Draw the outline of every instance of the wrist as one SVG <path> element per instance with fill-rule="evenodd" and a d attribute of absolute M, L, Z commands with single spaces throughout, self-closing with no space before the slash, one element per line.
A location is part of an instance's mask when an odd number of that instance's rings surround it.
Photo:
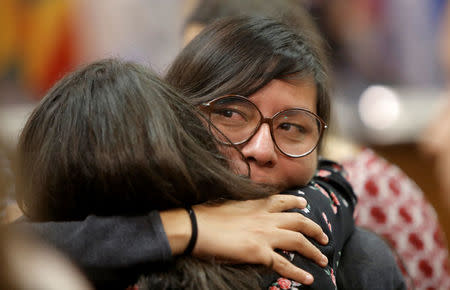
<path fill-rule="evenodd" d="M 196 216 L 194 211 L 192 207 L 188 206 L 187 208 L 186 206 L 186 211 L 188 212 L 191 223 L 191 236 L 188 244 L 186 248 L 183 253 L 183 255 L 189 255 L 192 253 L 197 241 L 198 233 L 198 228 Z"/>
<path fill-rule="evenodd" d="M 184 209 L 174 209 L 160 212 L 161 220 L 173 255 L 178 255 L 182 254 L 188 245 L 191 238 L 192 232 L 191 222 L 189 216 L 188 212 Z"/>

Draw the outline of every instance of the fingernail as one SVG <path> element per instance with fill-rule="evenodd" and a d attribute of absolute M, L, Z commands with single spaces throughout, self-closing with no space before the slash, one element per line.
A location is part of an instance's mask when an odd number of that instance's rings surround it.
<path fill-rule="evenodd" d="M 324 233 L 323 232 L 321 239 L 324 244 L 327 244 L 329 241 L 328 236 Z"/>
<path fill-rule="evenodd" d="M 311 284 L 313 281 L 314 280 L 312 275 L 308 273 L 307 273 L 305 278 L 305 282 L 308 284 Z"/>
<path fill-rule="evenodd" d="M 307 202 L 305 198 L 301 197 L 299 197 L 300 202 L 304 205 L 302 206 L 306 206 L 307 204 Z"/>
<path fill-rule="evenodd" d="M 326 256 L 324 255 L 323 254 L 320 261 L 322 265 L 326 266 L 328 264 L 328 260 Z"/>

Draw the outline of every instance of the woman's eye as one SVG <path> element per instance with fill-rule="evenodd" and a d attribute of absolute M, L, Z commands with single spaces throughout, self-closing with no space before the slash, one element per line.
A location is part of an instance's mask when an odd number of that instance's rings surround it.
<path fill-rule="evenodd" d="M 234 112 L 230 110 L 224 110 L 217 112 L 217 113 L 225 117 L 230 118 L 233 116 Z"/>
<path fill-rule="evenodd" d="M 291 126 L 291 124 L 287 123 L 283 123 L 279 125 L 279 128 L 285 130 L 290 130 Z"/>
<path fill-rule="evenodd" d="M 305 133 L 305 131 L 306 131 L 304 127 L 300 125 L 289 123 L 283 123 L 278 126 L 278 128 L 279 128 L 286 131 L 296 130 L 299 133 Z"/>
<path fill-rule="evenodd" d="M 219 117 L 231 120 L 237 121 L 241 121 L 246 120 L 245 115 L 242 113 L 238 111 L 230 109 L 223 109 L 219 110 L 216 110 L 212 113 Z"/>

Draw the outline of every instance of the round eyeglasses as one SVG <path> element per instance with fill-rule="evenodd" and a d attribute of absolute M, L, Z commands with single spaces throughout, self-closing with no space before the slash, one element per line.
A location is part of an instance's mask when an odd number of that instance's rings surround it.
<path fill-rule="evenodd" d="M 201 104 L 201 108 L 207 115 L 210 121 L 213 126 L 209 126 L 211 132 L 220 143 L 228 145 L 240 145 L 250 140 L 256 133 L 263 123 L 268 123 L 272 139 L 275 145 L 281 152 L 287 156 L 295 158 L 306 156 L 312 152 L 318 145 L 327 126 L 325 122 L 314 113 L 302 108 L 293 108 L 281 111 L 277 113 L 270 118 L 264 118 L 261 112 L 255 104 L 245 97 L 237 95 L 226 95 Z"/>

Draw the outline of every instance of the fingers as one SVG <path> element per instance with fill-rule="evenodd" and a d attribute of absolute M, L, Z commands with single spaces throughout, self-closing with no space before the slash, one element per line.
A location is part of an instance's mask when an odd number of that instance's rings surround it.
<path fill-rule="evenodd" d="M 285 212 L 281 213 L 276 213 L 276 219 L 278 223 L 277 226 L 281 229 L 289 230 L 299 232 L 309 237 L 313 238 L 320 243 L 324 245 L 328 244 L 328 236 L 326 235 L 321 227 L 310 219 L 306 217 L 299 213 L 293 212 Z"/>
<path fill-rule="evenodd" d="M 272 258 L 268 266 L 269 267 L 282 276 L 296 281 L 303 284 L 308 285 L 312 284 L 314 280 L 313 276 L 309 273 L 295 266 L 291 263 L 285 258 L 276 252 L 272 252 Z"/>
<path fill-rule="evenodd" d="M 320 250 L 309 241 L 303 234 L 295 232 L 289 231 L 281 231 L 276 234 L 280 237 L 274 245 L 274 249 L 275 248 L 291 251 L 295 251 L 307 258 L 311 259 L 319 265 L 324 267 L 328 264 L 328 260 L 326 256 L 322 254 Z"/>
<path fill-rule="evenodd" d="M 301 209 L 306 207 L 307 202 L 304 198 L 291 195 L 286 195 L 276 194 L 278 195 L 273 195 L 269 197 L 266 199 L 267 205 L 267 210 L 270 212 L 280 212 L 295 208 L 297 208 Z"/>
<path fill-rule="evenodd" d="M 286 210 L 294 208 L 304 208 L 307 202 L 304 198 L 290 195 L 273 195 L 268 198 L 267 201 L 269 204 L 268 212 L 276 213 L 278 214 L 277 219 L 279 228 L 292 230 L 299 231 L 304 234 L 308 236 L 313 238 L 319 242 L 323 244 L 328 244 L 328 238 L 325 234 L 320 226 L 311 220 L 298 213 L 278 213 Z"/>
<path fill-rule="evenodd" d="M 299 231 L 305 235 L 315 239 L 315 240 L 324 245 L 328 244 L 328 237 L 320 226 L 308 218 L 307 218 L 303 216 L 299 219 L 299 226 L 298 231 Z"/>

